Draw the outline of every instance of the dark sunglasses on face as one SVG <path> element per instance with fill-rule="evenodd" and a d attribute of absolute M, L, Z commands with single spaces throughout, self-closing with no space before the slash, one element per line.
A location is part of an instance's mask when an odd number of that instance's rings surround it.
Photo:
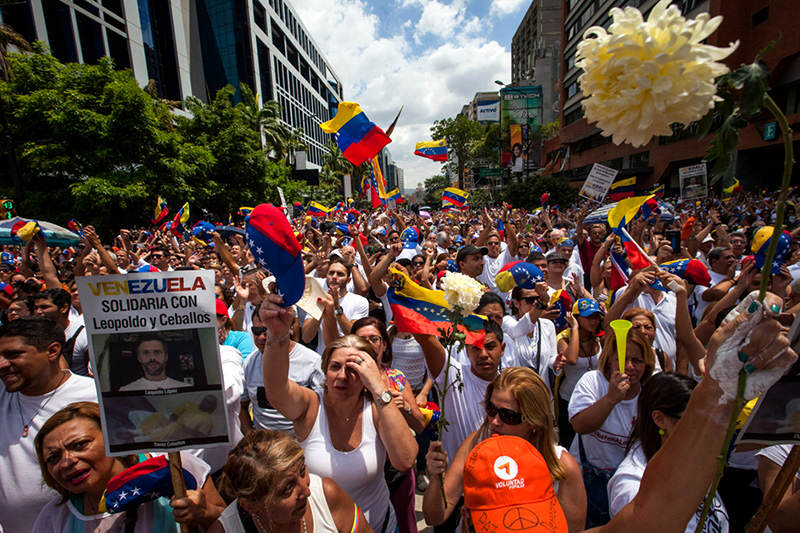
<path fill-rule="evenodd" d="M 415 266 L 423 266 L 424 264 L 424 262 L 420 261 L 414 261 L 412 264 Z"/>
<path fill-rule="evenodd" d="M 518 425 L 522 423 L 522 414 L 519 412 L 504 408 L 499 408 L 493 404 L 490 400 L 486 400 L 486 412 L 489 419 L 499 416 L 500 420 L 505 424 L 510 425 Z"/>
<path fill-rule="evenodd" d="M 261 335 L 266 335 L 267 329 L 266 327 L 251 326 L 251 331 L 254 337 L 257 337 Z"/>
<path fill-rule="evenodd" d="M 522 300 L 528 304 L 532 305 L 541 299 L 539 297 L 531 296 L 528 297 L 523 297 Z"/>

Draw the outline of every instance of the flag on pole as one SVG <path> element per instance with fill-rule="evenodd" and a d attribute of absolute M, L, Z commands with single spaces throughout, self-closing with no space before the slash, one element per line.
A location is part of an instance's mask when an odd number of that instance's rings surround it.
<path fill-rule="evenodd" d="M 159 195 L 157 198 L 156 204 L 153 215 L 151 221 L 153 225 L 157 225 L 166 217 L 169 212 L 166 201 Z"/>
<path fill-rule="evenodd" d="M 444 138 L 439 140 L 419 142 L 416 145 L 414 154 L 423 157 L 431 159 L 435 161 L 444 162 L 448 161 L 446 141 Z"/>
<path fill-rule="evenodd" d="M 315 201 L 311 201 L 307 211 L 309 215 L 316 216 L 325 216 L 329 214 L 333 211 L 333 208 L 329 208 Z"/>
<path fill-rule="evenodd" d="M 320 128 L 327 133 L 336 135 L 336 142 L 344 157 L 354 165 L 359 166 L 366 161 L 376 156 L 391 140 L 379 127 L 369 120 L 358 104 L 354 102 L 340 102 L 336 116 L 330 120 L 320 124 Z"/>
<path fill-rule="evenodd" d="M 391 136 L 395 127 L 397 123 L 404 106 L 401 105 L 401 107 L 393 121 L 385 132 L 388 137 L 392 137 Z"/>
<path fill-rule="evenodd" d="M 609 210 L 608 215 L 608 222 L 612 230 L 620 239 L 631 265 L 635 271 L 653 264 L 649 258 L 641 248 L 627 232 L 626 226 L 638 213 L 642 205 L 654 196 L 651 195 L 629 198 L 619 201 L 615 207 Z"/>
<path fill-rule="evenodd" d="M 447 187 L 443 192 L 442 197 L 442 201 L 445 202 L 446 201 L 458 207 L 462 207 L 468 201 L 469 193 L 460 189 L 453 187 Z"/>
<path fill-rule="evenodd" d="M 633 177 L 618 181 L 611 185 L 608 191 L 607 198 L 611 201 L 618 201 L 627 198 L 633 197 L 635 194 L 635 188 L 637 177 Z"/>

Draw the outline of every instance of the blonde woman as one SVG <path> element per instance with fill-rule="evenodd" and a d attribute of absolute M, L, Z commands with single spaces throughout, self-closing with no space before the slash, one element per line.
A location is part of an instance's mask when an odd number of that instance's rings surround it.
<path fill-rule="evenodd" d="M 290 435 L 278 431 L 258 430 L 248 434 L 231 452 L 220 479 L 220 488 L 226 496 L 235 499 L 222 513 L 217 522 L 209 529 L 209 533 L 243 533 L 256 530 L 260 533 L 280 531 L 309 531 L 315 533 L 336 533 L 340 532 L 367 533 L 372 531 L 362 513 L 345 491 L 331 479 L 309 474 L 303 450 Z"/>
<path fill-rule="evenodd" d="M 443 523 L 453 512 L 463 492 L 463 472 L 466 459 L 474 446 L 480 442 L 495 435 L 511 435 L 524 438 L 534 445 L 544 458 L 552 475 L 556 494 L 567 519 L 570 531 L 583 531 L 587 504 L 580 467 L 574 458 L 561 446 L 556 445 L 553 408 L 549 390 L 543 380 L 531 368 L 513 367 L 503 370 L 488 386 L 486 392 L 486 419 L 480 428 L 468 436 L 459 448 L 449 467 L 449 458 L 438 442 L 432 443 L 426 458 L 431 481 L 423 500 L 423 512 L 427 523 L 437 525 Z M 442 500 L 439 476 L 444 471 L 444 487 L 447 500 L 446 509 Z"/>

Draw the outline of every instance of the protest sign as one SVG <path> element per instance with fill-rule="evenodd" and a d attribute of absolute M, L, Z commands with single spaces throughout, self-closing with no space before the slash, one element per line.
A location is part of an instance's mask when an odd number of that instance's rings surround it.
<path fill-rule="evenodd" d="M 736 444 L 800 444 L 800 374 L 790 374 L 783 377 L 770 388 L 767 393 L 762 395 L 753 409 L 738 437 Z"/>
<path fill-rule="evenodd" d="M 589 173 L 579 193 L 581 197 L 586 198 L 601 203 L 605 197 L 618 172 L 617 170 L 595 163 Z"/>
<path fill-rule="evenodd" d="M 693 201 L 707 196 L 707 170 L 705 162 L 700 164 L 679 168 L 679 178 L 681 199 Z"/>
<path fill-rule="evenodd" d="M 138 273 L 97 277 L 79 277 L 77 281 L 89 342 L 91 363 L 97 387 L 107 454 L 112 456 L 154 451 L 172 451 L 225 444 L 230 441 L 218 343 L 214 290 L 214 273 L 206 270 L 193 271 Z"/>

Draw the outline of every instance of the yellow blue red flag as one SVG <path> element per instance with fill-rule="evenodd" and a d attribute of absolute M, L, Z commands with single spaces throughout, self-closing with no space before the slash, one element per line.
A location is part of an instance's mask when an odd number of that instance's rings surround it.
<path fill-rule="evenodd" d="M 320 124 L 320 128 L 327 133 L 336 135 L 336 142 L 344 157 L 354 165 L 358 166 L 376 156 L 391 140 L 382 129 L 369 120 L 358 104 L 354 102 L 340 102 L 336 116 L 330 120 Z"/>

